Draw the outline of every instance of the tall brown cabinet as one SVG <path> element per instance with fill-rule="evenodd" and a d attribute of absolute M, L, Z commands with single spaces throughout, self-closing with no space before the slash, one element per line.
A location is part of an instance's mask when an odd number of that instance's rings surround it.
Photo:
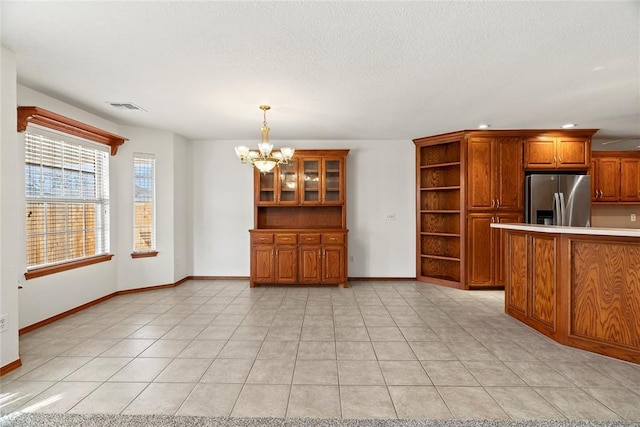
<path fill-rule="evenodd" d="M 505 286 L 505 270 L 499 256 L 503 249 L 502 233 L 490 227 L 491 223 L 521 223 L 524 219 L 524 176 L 526 171 L 551 172 L 559 169 L 588 172 L 590 165 L 590 140 L 595 130 L 556 131 L 552 130 L 516 130 L 476 131 L 467 130 L 415 139 L 416 153 L 417 232 L 416 275 L 418 280 L 464 289 L 472 289 Z"/>
<path fill-rule="evenodd" d="M 349 150 L 296 150 L 294 157 L 286 164 L 282 164 L 266 174 L 254 169 L 254 228 L 250 230 L 251 242 L 251 265 L 250 286 L 254 287 L 264 284 L 295 285 L 338 285 L 347 288 L 347 252 L 346 205 L 346 160 Z"/>

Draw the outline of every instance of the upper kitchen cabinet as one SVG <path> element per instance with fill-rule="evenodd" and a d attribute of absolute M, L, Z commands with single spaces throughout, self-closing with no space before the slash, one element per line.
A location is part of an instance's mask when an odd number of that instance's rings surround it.
<path fill-rule="evenodd" d="M 467 159 L 468 163 L 467 173 L 468 177 L 467 207 L 469 211 L 482 210 L 503 210 L 507 211 L 523 209 L 523 137 L 500 137 L 492 138 L 471 136 L 468 141 L 467 147 L 468 153 Z"/>
<path fill-rule="evenodd" d="M 597 130 L 567 130 L 563 131 L 546 132 L 543 134 L 527 138 L 525 143 L 524 162 L 525 170 L 588 170 L 590 166 L 591 142 L 591 137 Z"/>
<path fill-rule="evenodd" d="M 598 204 L 636 204 L 640 203 L 640 152 L 628 151 L 596 151 L 592 153 L 593 158 L 591 174 L 592 176 L 592 202 Z"/>

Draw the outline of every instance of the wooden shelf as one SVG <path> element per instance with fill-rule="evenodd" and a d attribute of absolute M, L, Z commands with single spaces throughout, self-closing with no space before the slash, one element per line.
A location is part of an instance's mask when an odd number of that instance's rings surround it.
<path fill-rule="evenodd" d="M 449 237 L 460 237 L 460 235 L 459 233 L 455 233 L 437 232 L 422 232 L 419 234 L 426 236 L 430 236 Z"/>
<path fill-rule="evenodd" d="M 425 213 L 444 214 L 460 214 L 460 211 L 458 210 L 420 210 L 420 213 Z"/>
<path fill-rule="evenodd" d="M 422 254 L 421 257 L 425 258 L 434 259 L 446 260 L 449 261 L 460 262 L 460 258 L 456 257 L 452 257 L 437 255 L 426 254 Z"/>
<path fill-rule="evenodd" d="M 461 187 L 458 185 L 457 186 L 453 186 L 433 187 L 428 187 L 420 188 L 421 191 L 443 191 L 460 190 Z"/>
<path fill-rule="evenodd" d="M 449 167 L 460 166 L 462 162 L 450 162 L 446 163 L 443 163 L 426 165 L 420 166 L 421 169 L 440 168 L 445 168 Z"/>

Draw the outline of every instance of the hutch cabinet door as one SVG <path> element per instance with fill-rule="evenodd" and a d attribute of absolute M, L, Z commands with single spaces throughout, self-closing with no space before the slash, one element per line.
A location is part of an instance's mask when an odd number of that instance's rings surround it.
<path fill-rule="evenodd" d="M 344 158 L 322 158 L 322 176 L 321 180 L 322 184 L 322 204 L 342 204 L 344 201 L 343 181 L 344 169 Z"/>
<path fill-rule="evenodd" d="M 620 166 L 620 200 L 626 202 L 636 202 L 640 201 L 640 159 L 636 158 L 622 158 Z"/>
<path fill-rule="evenodd" d="M 492 180 L 494 167 L 492 154 L 493 138 L 470 138 L 468 144 L 468 157 L 467 176 L 468 190 L 467 201 L 469 210 L 489 210 L 494 208 L 495 200 L 492 189 Z"/>
<path fill-rule="evenodd" d="M 275 276 L 275 265 L 274 260 L 275 250 L 275 246 L 271 245 L 257 245 L 253 247 L 252 260 L 252 277 L 253 281 L 257 282 L 270 283 L 274 282 Z"/>
<path fill-rule="evenodd" d="M 322 276 L 322 281 L 325 282 L 338 283 L 346 280 L 344 272 L 344 247 L 340 246 L 332 246 L 324 246 L 323 253 Z"/>
<path fill-rule="evenodd" d="M 278 246 L 276 250 L 276 283 L 295 283 L 297 280 L 297 246 Z"/>
<path fill-rule="evenodd" d="M 255 169 L 254 172 L 254 178 L 255 200 L 258 205 L 273 205 L 277 204 L 276 189 L 277 182 L 276 181 L 276 172 L 278 168 L 276 167 L 272 172 L 262 173 Z"/>
<path fill-rule="evenodd" d="M 279 172 L 278 181 L 278 195 L 277 200 L 279 205 L 294 205 L 298 204 L 298 180 L 297 159 L 290 159 L 287 164 L 280 164 L 278 167 Z"/>
<path fill-rule="evenodd" d="M 300 245 L 300 265 L 299 274 L 301 283 L 321 283 L 321 256 L 322 250 L 320 245 Z"/>
<path fill-rule="evenodd" d="M 523 192 L 524 175 L 523 170 L 523 145 L 522 138 L 496 138 L 494 144 L 495 150 L 496 176 L 494 184 L 494 196 L 496 200 L 496 208 L 500 210 L 520 210 L 524 209 L 523 202 L 524 197 Z"/>
<path fill-rule="evenodd" d="M 320 158 L 302 158 L 302 164 L 301 183 L 300 183 L 302 194 L 301 204 L 321 204 L 321 186 L 320 182 L 321 178 L 320 170 L 321 166 L 321 162 Z"/>

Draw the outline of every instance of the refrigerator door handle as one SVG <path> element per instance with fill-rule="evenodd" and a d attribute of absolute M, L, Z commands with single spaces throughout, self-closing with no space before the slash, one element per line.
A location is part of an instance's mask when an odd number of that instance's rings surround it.
<path fill-rule="evenodd" d="M 560 206 L 559 194 L 557 192 L 553 194 L 554 199 L 553 200 L 553 210 L 554 216 L 553 221 L 553 225 L 561 225 L 562 221 Z"/>
<path fill-rule="evenodd" d="M 565 208 L 564 198 L 564 194 L 562 193 L 558 193 L 559 195 L 558 199 L 559 198 L 561 217 L 561 224 L 559 225 L 567 225 L 566 222 L 567 222 L 565 218 L 566 213 Z"/>

